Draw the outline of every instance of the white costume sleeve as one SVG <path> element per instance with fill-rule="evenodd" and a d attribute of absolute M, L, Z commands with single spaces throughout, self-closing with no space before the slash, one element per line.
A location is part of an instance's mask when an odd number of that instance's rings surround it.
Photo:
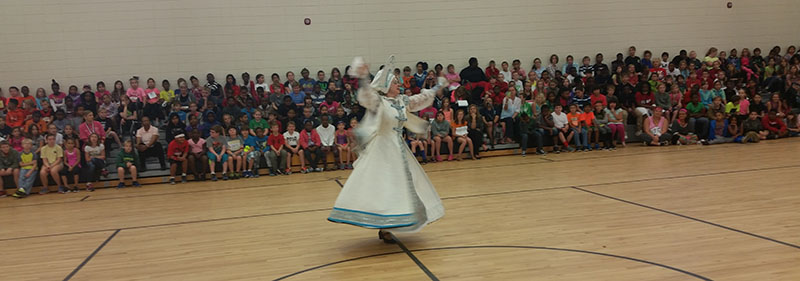
<path fill-rule="evenodd" d="M 381 98 L 375 89 L 371 85 L 371 81 L 369 81 L 367 74 L 359 75 L 356 70 L 363 66 L 365 63 L 362 57 L 356 57 L 351 64 L 350 75 L 356 76 L 360 79 L 359 83 L 359 87 L 357 95 L 357 99 L 358 103 L 369 111 L 376 111 L 381 102 Z"/>
<path fill-rule="evenodd" d="M 436 92 L 447 82 L 445 78 L 439 77 L 438 83 L 434 88 L 430 89 L 425 89 L 421 90 L 420 94 L 409 97 L 409 111 L 416 112 L 431 106 L 434 100 Z"/>
<path fill-rule="evenodd" d="M 378 107 L 381 103 L 381 99 L 378 93 L 373 89 L 371 87 L 366 79 L 361 79 L 359 83 L 360 85 L 357 96 L 358 103 L 365 108 L 370 111 L 376 111 Z"/>

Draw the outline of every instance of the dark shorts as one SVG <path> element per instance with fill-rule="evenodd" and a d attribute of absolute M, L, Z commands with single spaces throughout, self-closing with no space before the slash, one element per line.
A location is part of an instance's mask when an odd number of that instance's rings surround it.
<path fill-rule="evenodd" d="M 81 167 L 79 166 L 74 167 L 72 171 L 69 171 L 69 169 L 66 165 L 62 165 L 62 168 L 59 173 L 60 174 L 64 176 L 70 176 L 79 175 L 81 171 Z"/>

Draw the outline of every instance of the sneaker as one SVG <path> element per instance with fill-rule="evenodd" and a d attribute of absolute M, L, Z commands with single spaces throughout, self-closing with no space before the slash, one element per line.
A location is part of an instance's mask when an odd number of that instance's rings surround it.
<path fill-rule="evenodd" d="M 449 155 L 451 156 L 448 156 L 447 161 L 452 161 L 453 159 L 453 155 Z"/>
<path fill-rule="evenodd" d="M 316 167 L 315 172 L 323 172 L 324 170 L 324 168 L 317 168 Z"/>
<path fill-rule="evenodd" d="M 96 191 L 95 190 L 91 183 L 87 183 L 87 185 L 86 190 L 90 192 Z"/>
<path fill-rule="evenodd" d="M 216 174 L 211 174 L 211 181 L 215 181 L 214 182 L 218 180 L 216 176 Z"/>
<path fill-rule="evenodd" d="M 59 186 L 58 189 L 58 193 L 61 194 L 69 193 L 70 192 L 67 188 L 63 186 Z"/>
<path fill-rule="evenodd" d="M 40 188 L 39 194 L 42 195 L 49 193 L 49 188 L 42 188 L 41 190 Z"/>
<path fill-rule="evenodd" d="M 71 192 L 76 193 L 80 192 L 79 191 L 77 185 L 75 186 L 71 189 Z"/>
<path fill-rule="evenodd" d="M 595 150 L 599 150 L 600 148 L 599 144 L 595 144 L 594 148 Z"/>
<path fill-rule="evenodd" d="M 522 157 L 526 157 L 526 151 L 522 151 L 521 154 Z"/>
<path fill-rule="evenodd" d="M 591 146 L 587 146 L 585 149 L 585 151 L 592 151 L 592 150 Z M 595 147 L 597 146 L 596 144 Z"/>
<path fill-rule="evenodd" d="M 271 177 L 277 176 L 277 175 L 274 169 L 270 169 L 270 171 L 269 176 L 273 176 Z"/>
<path fill-rule="evenodd" d="M 254 178 L 259 178 L 260 176 L 258 171 L 257 169 L 251 172 L 251 173 Z"/>
<path fill-rule="evenodd" d="M 122 188 L 126 187 L 125 186 L 124 182 L 119 182 L 116 188 L 118 189 Z"/>
<path fill-rule="evenodd" d="M 304 167 L 301 167 L 301 171 L 300 169 L 301 174 L 304 174 L 308 173 L 308 169 Z"/>
<path fill-rule="evenodd" d="M 571 147 L 567 147 L 567 150 L 570 152 L 574 152 L 575 150 L 575 148 Z"/>
<path fill-rule="evenodd" d="M 181 177 L 181 183 L 186 183 L 187 181 L 187 176 L 183 175 Z"/>
<path fill-rule="evenodd" d="M 348 169 L 352 170 L 353 169 L 353 165 L 352 164 L 348 164 Z"/>
<path fill-rule="evenodd" d="M 288 168 L 286 169 L 284 174 L 287 175 L 291 175 L 292 173 L 291 169 Z"/>
<path fill-rule="evenodd" d="M 229 178 L 227 174 L 223 174 L 223 179 L 222 177 L 223 181 L 225 181 L 229 180 Z"/>
<path fill-rule="evenodd" d="M 142 186 L 137 182 L 139 181 L 133 181 L 132 184 L 132 186 L 138 188 Z"/>
<path fill-rule="evenodd" d="M 435 158 L 437 162 L 442 162 L 442 160 L 441 156 L 436 156 L 436 158 Z"/>
<path fill-rule="evenodd" d="M 174 176 L 173 178 L 172 176 L 169 180 L 169 182 L 171 185 L 175 185 L 176 184 Z"/>
<path fill-rule="evenodd" d="M 547 154 L 544 150 L 540 149 L 537 149 L 536 152 L 537 155 L 545 155 Z"/>
<path fill-rule="evenodd" d="M 13 194 L 12 193 L 12 197 L 21 199 L 22 198 L 26 197 L 26 195 L 24 191 L 24 189 L 22 192 L 18 191 Z M 2 195 L 5 196 L 5 195 L 6 194 Z"/>

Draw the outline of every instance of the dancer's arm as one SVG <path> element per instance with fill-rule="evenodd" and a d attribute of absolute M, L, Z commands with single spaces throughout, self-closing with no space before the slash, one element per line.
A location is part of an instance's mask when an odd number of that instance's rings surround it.
<path fill-rule="evenodd" d="M 359 77 L 360 81 L 357 96 L 357 100 L 359 104 L 368 110 L 375 111 L 380 104 L 380 97 L 375 89 L 371 87 L 370 83 L 368 66 L 361 57 L 356 57 L 351 64 L 351 69 L 349 75 Z"/>
<path fill-rule="evenodd" d="M 430 89 L 425 89 L 421 90 L 420 94 L 409 97 L 409 110 L 412 112 L 416 112 L 431 106 L 435 98 L 436 92 L 440 90 L 447 81 L 444 77 L 439 77 L 438 84 L 434 88 Z"/>
<path fill-rule="evenodd" d="M 377 110 L 377 109 L 380 104 L 380 97 L 376 91 L 371 87 L 368 79 L 364 78 L 359 82 L 359 86 L 357 97 L 359 104 L 368 110 L 373 111 Z"/>

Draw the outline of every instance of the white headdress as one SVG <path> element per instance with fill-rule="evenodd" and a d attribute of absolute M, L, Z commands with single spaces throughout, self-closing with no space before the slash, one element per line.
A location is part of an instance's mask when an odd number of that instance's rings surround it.
<path fill-rule="evenodd" d="M 370 85 L 374 89 L 378 91 L 383 93 L 387 93 L 390 87 L 392 82 L 395 81 L 396 77 L 393 73 L 395 56 L 394 55 L 390 55 L 386 63 L 382 69 L 377 72 Z"/>

